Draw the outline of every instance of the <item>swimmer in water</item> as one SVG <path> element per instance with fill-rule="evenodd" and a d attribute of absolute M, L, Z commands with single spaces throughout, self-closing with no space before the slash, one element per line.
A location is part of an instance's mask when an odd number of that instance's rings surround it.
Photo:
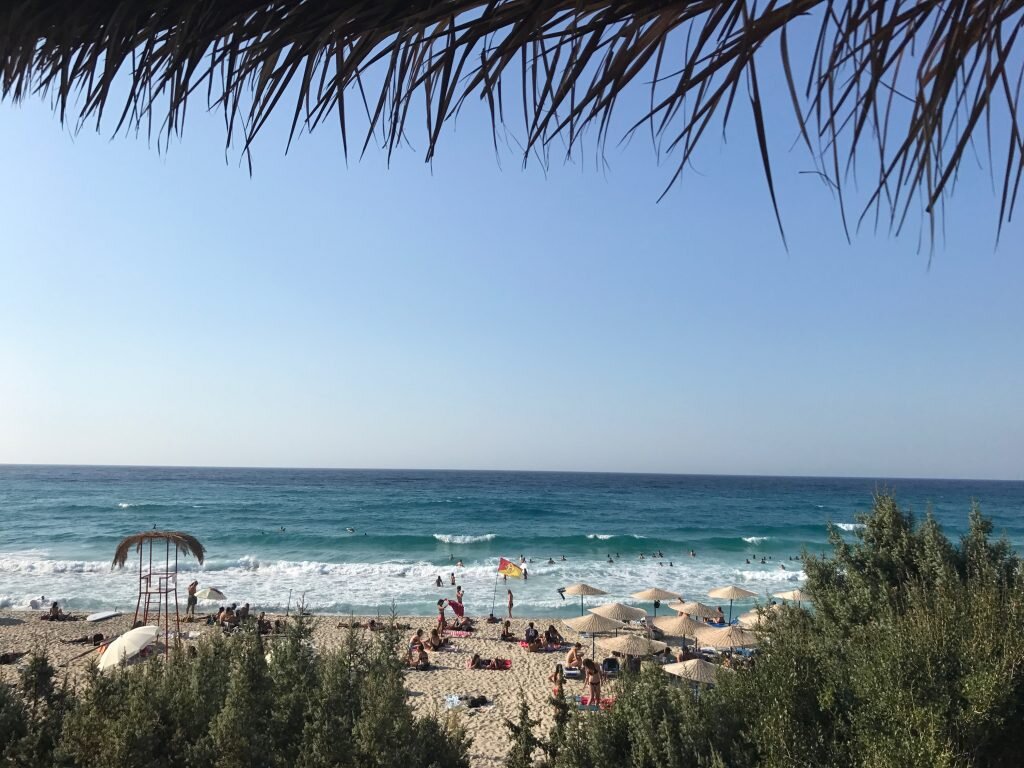
<path fill-rule="evenodd" d="M 564 553 L 561 557 L 561 561 L 566 561 L 566 556 L 565 558 Z"/>
<path fill-rule="evenodd" d="M 460 567 L 464 567 L 463 561 L 461 559 L 457 561 L 456 566 L 462 568 Z"/>

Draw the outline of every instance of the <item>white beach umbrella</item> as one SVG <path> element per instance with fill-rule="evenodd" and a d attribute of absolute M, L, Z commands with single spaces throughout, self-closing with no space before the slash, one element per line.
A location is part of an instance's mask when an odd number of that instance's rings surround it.
<path fill-rule="evenodd" d="M 707 662 L 701 659 L 693 659 L 682 662 L 670 664 L 663 667 L 665 672 L 698 683 L 711 685 L 715 683 L 720 674 L 734 672 L 731 669 Z"/>
<path fill-rule="evenodd" d="M 576 583 L 563 589 L 563 593 L 572 596 L 580 596 L 580 601 L 581 617 L 584 613 L 583 604 L 583 596 L 600 596 L 608 593 L 596 587 L 583 583 Z"/>
<path fill-rule="evenodd" d="M 633 634 L 624 634 L 616 637 L 603 639 L 599 642 L 603 647 L 630 656 L 646 656 L 663 651 L 669 646 L 665 643 Z"/>
<path fill-rule="evenodd" d="M 198 591 L 196 597 L 203 600 L 226 601 L 227 599 L 223 592 L 216 588 L 212 587 L 208 587 Z"/>
<path fill-rule="evenodd" d="M 658 603 L 671 600 L 682 600 L 682 596 L 677 593 L 670 592 L 659 588 L 650 588 L 639 592 L 631 594 L 631 597 L 638 600 L 654 602 L 654 615 L 657 616 Z"/>
<path fill-rule="evenodd" d="M 614 602 L 601 605 L 588 609 L 590 613 L 623 622 L 638 620 L 646 618 L 646 611 L 617 602 Z"/>
<path fill-rule="evenodd" d="M 724 628 L 706 627 L 697 632 L 697 639 L 701 644 L 718 649 L 725 649 L 741 647 L 751 647 L 759 644 L 759 639 L 757 635 L 750 631 L 738 626 L 729 626 Z"/>
<path fill-rule="evenodd" d="M 728 599 L 730 603 L 728 622 L 731 623 L 732 619 L 731 614 L 734 600 L 755 597 L 756 593 L 739 587 L 734 585 L 717 588 L 712 590 L 708 593 L 709 597 L 717 599 Z"/>
<path fill-rule="evenodd" d="M 101 656 L 97 666 L 102 671 L 116 666 L 124 661 L 137 655 L 145 648 L 154 642 L 160 633 L 160 629 L 155 626 L 142 626 L 131 630 L 121 635 L 108 645 Z"/>
<path fill-rule="evenodd" d="M 593 640 L 593 636 L 598 633 L 607 633 L 621 629 L 626 626 L 623 622 L 602 616 L 598 614 L 589 613 L 577 618 L 563 620 L 563 623 L 578 632 L 591 634 L 592 638 L 592 656 L 595 644 Z"/>

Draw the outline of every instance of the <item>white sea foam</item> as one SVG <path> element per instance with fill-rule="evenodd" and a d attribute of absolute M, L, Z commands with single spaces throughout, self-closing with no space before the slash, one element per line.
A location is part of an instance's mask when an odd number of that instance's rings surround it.
<path fill-rule="evenodd" d="M 761 596 L 789 588 L 804 577 L 802 571 L 781 571 L 776 565 L 745 566 L 710 557 L 684 558 L 670 562 L 668 558 L 644 559 L 624 558 L 610 564 L 598 558 L 573 558 L 550 565 L 543 560 L 528 564 L 529 580 L 499 579 L 496 572 L 498 557 L 465 558 L 465 568 L 413 559 L 375 562 L 340 562 L 282 559 L 248 554 L 211 557 L 201 566 L 191 559 L 182 559 L 179 600 L 184 602 L 184 584 L 194 577 L 204 586 L 218 586 L 231 602 L 249 602 L 259 610 L 282 610 L 305 595 L 306 604 L 314 611 L 367 614 L 390 612 L 392 604 L 402 613 L 431 615 L 438 598 L 454 596 L 448 573 L 454 573 L 465 592 L 470 615 L 486 616 L 494 599 L 502 605 L 506 588 L 514 591 L 517 609 L 523 616 L 578 612 L 578 601 L 560 599 L 556 588 L 580 581 L 596 584 L 609 593 L 608 599 L 626 600 L 639 584 L 651 584 L 703 601 L 710 590 L 726 583 L 747 584 Z M 29 601 L 43 594 L 71 611 L 84 612 L 101 609 L 129 609 L 136 604 L 138 574 L 131 568 L 110 570 L 109 560 L 58 560 L 25 553 L 0 553 L 0 605 L 29 609 Z M 440 575 L 445 587 L 437 588 L 434 583 Z"/>
<path fill-rule="evenodd" d="M 865 524 L 859 523 L 835 523 L 835 526 L 843 530 L 848 531 L 852 531 L 863 528 Z"/>
<path fill-rule="evenodd" d="M 760 544 L 770 539 L 772 537 L 764 536 L 751 536 L 749 537 L 743 537 L 743 541 L 747 543 L 755 545 Z"/>
<path fill-rule="evenodd" d="M 118 503 L 118 507 L 122 509 L 127 509 L 137 505 L 129 503 L 128 503 Z"/>
<path fill-rule="evenodd" d="M 446 534 L 434 533 L 432 537 L 443 543 L 452 544 L 466 544 L 477 543 L 494 540 L 498 534 L 491 533 L 480 535 L 468 535 Z"/>
<path fill-rule="evenodd" d="M 612 534 L 599 534 L 593 533 L 591 534 L 587 534 L 586 538 L 593 540 L 595 539 L 600 540 L 609 540 L 616 537 Z"/>

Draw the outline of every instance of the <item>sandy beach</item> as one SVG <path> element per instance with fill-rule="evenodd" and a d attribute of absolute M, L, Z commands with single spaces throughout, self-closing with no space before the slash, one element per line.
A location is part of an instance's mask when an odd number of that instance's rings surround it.
<path fill-rule="evenodd" d="M 453 694 L 483 695 L 494 704 L 477 709 L 462 709 L 457 716 L 472 742 L 470 754 L 473 767 L 488 768 L 500 765 L 508 744 L 504 720 L 516 718 L 519 701 L 524 698 L 529 704 L 532 716 L 541 720 L 541 733 L 551 727 L 552 709 L 548 702 L 552 690 L 547 678 L 556 663 L 564 660 L 565 652 L 529 653 L 517 644 L 498 640 L 501 624 L 481 624 L 471 637 L 453 639 L 454 649 L 430 654 L 431 670 L 406 672 L 406 684 L 409 700 L 417 713 L 445 713 L 445 696 Z M 82 673 L 97 654 L 91 646 L 66 642 L 99 632 L 110 637 L 129 629 L 132 614 L 94 623 L 82 621 L 49 622 L 40 620 L 38 612 L 0 611 L 0 653 L 44 650 L 60 676 L 66 675 L 72 684 L 80 684 Z M 341 624 L 350 618 L 334 615 L 314 616 L 314 643 L 318 649 L 327 650 L 341 643 L 347 630 Z M 513 666 L 507 671 L 470 670 L 466 665 L 475 652 L 486 658 L 509 658 Z M 557 620 L 523 618 L 512 620 L 513 630 L 520 638 L 530 620 L 542 631 L 551 623 L 571 641 L 577 636 Z M 13 683 L 27 656 L 15 663 L 0 666 L 0 681 Z M 433 618 L 419 617 L 399 617 L 399 622 L 429 631 L 434 624 Z M 182 624 L 182 630 L 204 634 L 216 631 L 214 627 L 197 622 Z M 565 694 L 571 696 L 583 694 L 583 681 L 568 680 Z M 363 623 L 370 617 L 355 617 Z"/>

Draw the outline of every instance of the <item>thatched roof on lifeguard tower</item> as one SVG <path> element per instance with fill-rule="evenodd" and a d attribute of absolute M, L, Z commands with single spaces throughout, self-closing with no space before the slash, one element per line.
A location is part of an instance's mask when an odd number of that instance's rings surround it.
<path fill-rule="evenodd" d="M 125 537 L 117 546 L 112 562 L 112 568 L 124 566 L 132 550 L 139 552 L 147 542 L 152 542 L 154 546 L 165 545 L 167 541 L 182 555 L 195 557 L 199 564 L 203 564 L 205 553 L 205 548 L 199 540 L 190 534 L 178 531 L 164 531 L 152 530 Z"/>
<path fill-rule="evenodd" d="M 951 5 L 941 0 L 784 0 L 759 4 L 741 0 L 319 0 L 6 0 L 0 4 L 0 101 L 48 96 L 61 120 L 80 128 L 108 114 L 114 130 L 136 131 L 164 142 L 182 131 L 188 107 L 222 111 L 228 140 L 246 152 L 273 112 L 291 124 L 289 140 L 326 122 L 337 124 L 347 153 L 351 126 L 366 132 L 358 147 L 381 146 L 388 152 L 414 142 L 409 120 L 423 121 L 424 160 L 432 161 L 444 130 L 466 104 L 477 100 L 489 114 L 495 145 L 520 146 L 525 158 L 571 155 L 646 133 L 658 154 L 672 158 L 668 184 L 688 165 L 702 137 L 720 135 L 734 108 L 751 114 L 750 140 L 758 145 L 769 192 L 774 203 L 769 126 L 787 142 L 796 134 L 807 152 L 809 169 L 845 211 L 844 194 L 855 179 L 867 195 L 860 217 L 876 226 L 880 217 L 898 231 L 910 213 L 933 217 L 955 181 L 962 158 L 985 162 L 987 152 L 1008 154 L 988 160 L 1001 191 L 1000 223 L 1010 217 L 1024 169 L 1019 81 L 1021 74 L 1021 3 L 986 0 Z M 791 110 L 795 121 L 779 126 L 779 110 Z M 642 97 L 619 99 L 631 83 Z"/>

